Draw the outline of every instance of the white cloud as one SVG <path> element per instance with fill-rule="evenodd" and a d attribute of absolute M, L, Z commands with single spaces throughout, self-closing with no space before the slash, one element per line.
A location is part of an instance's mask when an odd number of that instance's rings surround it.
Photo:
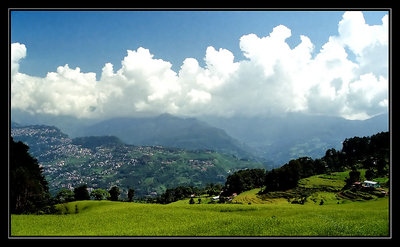
<path fill-rule="evenodd" d="M 300 35 L 300 44 L 291 49 L 285 40 L 291 36 L 291 29 L 282 25 L 276 26 L 267 37 L 259 37 L 254 34 L 243 35 L 240 39 L 239 45 L 246 59 L 235 63 L 233 53 L 223 48 L 216 49 L 211 46 L 206 49 L 204 58 L 205 66 L 201 67 L 196 59 L 192 58 L 185 59 L 178 73 L 174 72 L 170 62 L 155 58 L 148 49 L 140 47 L 136 50 L 129 50 L 121 62 L 122 67 L 116 72 L 112 63 L 105 63 L 99 81 L 93 73 L 82 73 L 78 67 L 74 69 L 67 65 L 58 67 L 57 72 L 50 72 L 43 78 L 30 76 L 19 72 L 19 61 L 26 56 L 26 46 L 18 43 L 12 44 L 11 55 L 12 89 L 12 108 L 24 110 L 34 113 L 41 113 L 71 115 L 90 118 L 96 117 L 131 116 L 139 114 L 151 114 L 168 113 L 194 116 L 204 114 L 231 115 L 238 114 L 246 115 L 277 114 L 289 111 L 299 111 L 315 114 L 340 116 L 352 119 L 364 119 L 386 111 L 388 106 L 388 16 L 383 17 L 381 25 L 369 26 L 365 21 L 361 12 L 346 12 L 338 25 L 338 35 L 329 37 L 329 41 L 313 56 L 314 45 L 307 36 Z M 356 58 L 350 61 L 348 52 L 353 52 Z"/>
<path fill-rule="evenodd" d="M 13 43 L 11 46 L 11 75 L 13 76 L 18 72 L 19 68 L 19 61 L 24 58 L 25 58 L 26 54 L 26 46 L 23 44 L 17 43 Z"/>

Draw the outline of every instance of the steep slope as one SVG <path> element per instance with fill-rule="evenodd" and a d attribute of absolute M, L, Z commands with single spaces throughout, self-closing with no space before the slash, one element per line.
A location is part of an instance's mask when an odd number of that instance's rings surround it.
<path fill-rule="evenodd" d="M 243 158 L 247 158 L 252 157 L 252 150 L 244 144 L 227 135 L 225 131 L 211 126 L 194 118 L 180 118 L 168 114 L 164 114 L 156 117 L 140 118 L 116 118 L 104 121 L 87 127 L 82 130 L 81 136 L 92 136 L 111 135 L 116 136 L 126 143 L 136 145 L 157 145 L 182 148 L 190 150 L 212 150 L 237 156 Z"/>

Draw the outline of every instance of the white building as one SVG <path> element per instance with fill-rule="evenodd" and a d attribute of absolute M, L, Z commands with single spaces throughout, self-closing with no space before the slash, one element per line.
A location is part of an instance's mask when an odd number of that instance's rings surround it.
<path fill-rule="evenodd" d="M 381 185 L 377 182 L 371 181 L 364 181 L 363 184 L 365 187 L 370 187 L 379 188 L 380 186 Z"/>

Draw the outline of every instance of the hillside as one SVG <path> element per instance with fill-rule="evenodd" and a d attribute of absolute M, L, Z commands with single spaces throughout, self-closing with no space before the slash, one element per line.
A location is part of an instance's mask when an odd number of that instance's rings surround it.
<path fill-rule="evenodd" d="M 325 151 L 330 148 L 341 149 L 342 142 L 345 138 L 349 138 L 355 136 L 368 136 L 381 131 L 388 131 L 389 125 L 389 118 L 388 114 L 383 114 L 364 121 L 358 120 L 347 120 L 339 117 L 317 116 L 309 115 L 298 113 L 287 113 L 286 115 L 271 117 L 264 117 L 260 116 L 250 117 L 233 117 L 229 118 L 217 117 L 206 117 L 200 118 L 204 121 L 215 127 L 224 129 L 227 134 L 240 141 L 245 143 L 255 151 L 257 155 L 273 162 L 275 167 L 282 165 L 292 159 L 304 156 L 315 158 L 323 156 Z"/>
<path fill-rule="evenodd" d="M 225 155 L 212 151 L 194 151 L 158 146 L 135 146 L 125 144 L 116 137 L 107 136 L 103 137 L 81 137 L 72 139 L 55 127 L 40 125 L 29 126 L 12 128 L 11 133 L 16 141 L 22 141 L 29 145 L 31 154 L 35 156 L 44 169 L 44 174 L 50 186 L 50 192 L 55 193 L 62 187 L 73 188 L 85 182 L 91 188 L 109 188 L 113 185 L 118 185 L 125 194 L 129 187 L 134 188 L 136 197 L 161 194 L 168 188 L 184 185 L 203 186 L 209 183 L 223 183 L 228 174 L 238 169 L 247 168 L 266 168 L 263 164 L 240 160 L 233 156 Z"/>
<path fill-rule="evenodd" d="M 385 182 L 389 179 L 385 177 L 378 177 L 371 180 L 376 181 L 381 183 L 381 188 L 376 190 L 370 189 L 372 190 L 363 189 L 357 190 L 353 189 L 349 190 L 342 190 L 346 183 L 345 181 L 349 176 L 349 171 L 345 171 L 343 172 L 335 172 L 328 174 L 324 174 L 316 175 L 305 178 L 299 180 L 298 185 L 294 188 L 289 190 L 269 192 L 265 194 L 260 194 L 261 188 L 255 189 L 241 193 L 231 201 L 232 203 L 247 204 L 301 204 L 305 204 L 320 205 L 321 201 L 323 201 L 323 205 L 346 204 L 357 201 L 364 201 L 375 200 L 386 196 L 380 191 L 389 191 L 389 188 L 385 186 Z M 361 169 L 360 181 L 366 180 L 365 175 L 366 169 Z"/>
<path fill-rule="evenodd" d="M 153 146 L 157 145 L 181 148 L 191 150 L 213 150 L 219 152 L 237 156 L 241 158 L 253 158 L 252 150 L 244 144 L 227 135 L 225 131 L 221 129 L 213 127 L 205 123 L 194 118 L 182 118 L 173 116 L 169 114 L 163 114 L 155 117 L 137 118 L 115 118 L 103 121 L 81 129 L 79 136 L 99 136 L 110 135 L 118 137 L 124 142 L 128 144 L 144 146 Z"/>
<path fill-rule="evenodd" d="M 205 116 L 194 118 L 177 117 L 168 114 L 152 117 L 116 118 L 103 120 L 91 119 L 81 119 L 64 116 L 36 115 L 24 114 L 15 109 L 12 116 L 12 120 L 24 125 L 32 125 L 43 124 L 56 126 L 71 137 L 94 136 L 116 136 L 127 144 L 140 145 L 157 145 L 170 146 L 194 150 L 199 149 L 208 149 L 233 155 L 243 158 L 249 157 L 261 161 L 267 161 L 276 168 L 293 159 L 304 156 L 315 158 L 322 156 L 327 149 L 331 148 L 340 149 L 342 140 L 355 136 L 366 136 L 383 131 L 388 131 L 389 124 L 389 114 L 383 114 L 364 121 L 356 120 L 348 120 L 337 117 L 320 116 L 297 113 L 290 113 L 280 116 L 239 116 L 227 117 Z"/>

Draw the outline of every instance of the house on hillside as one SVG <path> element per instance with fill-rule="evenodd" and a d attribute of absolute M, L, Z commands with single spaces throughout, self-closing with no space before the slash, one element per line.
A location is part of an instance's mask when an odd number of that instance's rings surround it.
<path fill-rule="evenodd" d="M 363 182 L 363 186 L 365 187 L 369 187 L 380 188 L 380 184 L 377 182 L 371 181 L 367 181 L 367 180 Z"/>

